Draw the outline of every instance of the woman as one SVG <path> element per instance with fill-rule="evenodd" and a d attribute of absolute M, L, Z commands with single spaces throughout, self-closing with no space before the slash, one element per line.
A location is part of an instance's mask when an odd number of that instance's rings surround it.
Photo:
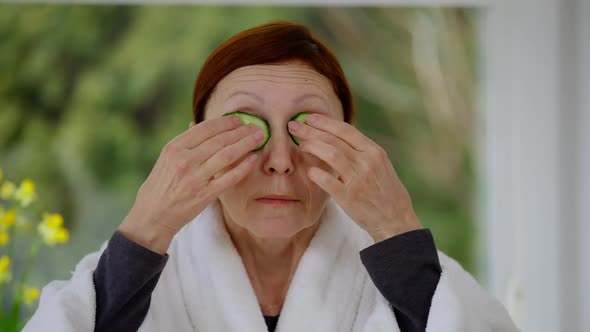
<path fill-rule="evenodd" d="M 195 85 L 193 99 L 194 120 L 189 129 L 167 144 L 137 196 L 135 203 L 107 245 L 82 259 L 70 281 L 54 281 L 44 288 L 38 309 L 24 331 L 305 331 L 517 331 L 503 307 L 484 292 L 457 263 L 436 249 L 429 231 L 422 228 L 408 194 L 398 178 L 383 149 L 350 125 L 355 114 L 351 94 L 345 77 L 334 55 L 302 25 L 279 21 L 241 32 L 217 48 L 204 63 Z M 223 116 L 236 111 L 252 114 L 267 122 L 270 136 L 258 126 L 244 125 L 239 116 Z M 309 115 L 305 121 L 288 121 L 303 111 Z"/>

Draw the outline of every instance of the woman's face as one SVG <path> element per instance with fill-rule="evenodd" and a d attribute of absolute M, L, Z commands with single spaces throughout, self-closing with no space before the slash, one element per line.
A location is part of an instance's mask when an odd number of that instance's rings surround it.
<path fill-rule="evenodd" d="M 240 111 L 254 114 L 266 120 L 270 127 L 271 137 L 263 149 L 255 152 L 260 155 L 253 170 L 239 183 L 223 192 L 219 197 L 226 222 L 243 230 L 258 238 L 291 238 L 301 231 L 317 224 L 327 201 L 329 195 L 307 178 L 306 172 L 310 166 L 317 166 L 330 172 L 334 172 L 326 163 L 309 154 L 302 153 L 297 145 L 291 140 L 287 127 L 288 120 L 299 112 L 321 113 L 339 120 L 343 120 L 343 112 L 341 104 L 333 89 L 330 81 L 305 63 L 297 61 L 278 64 L 254 65 L 240 68 L 230 73 L 219 82 L 206 107 L 205 119 L 220 117 L 227 112 Z M 259 199 L 270 195 L 282 195 L 291 197 L 297 201 L 280 203 Z"/>

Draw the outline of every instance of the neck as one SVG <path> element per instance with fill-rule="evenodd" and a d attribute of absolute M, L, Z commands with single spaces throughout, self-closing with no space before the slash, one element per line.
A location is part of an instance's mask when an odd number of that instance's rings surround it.
<path fill-rule="evenodd" d="M 226 218 L 226 227 L 231 238 L 247 269 L 260 275 L 266 277 L 278 277 L 293 274 L 301 257 L 304 253 L 317 229 L 317 224 L 311 227 L 304 229 L 292 237 L 278 238 L 268 238 L 258 237 L 239 225 Z"/>
<path fill-rule="evenodd" d="M 224 214 L 226 228 L 242 260 L 251 283 L 254 289 L 264 315 L 275 316 L 279 314 L 292 278 L 300 260 L 319 226 L 319 222 L 310 227 L 302 230 L 293 237 L 278 238 L 268 238 L 258 237 L 234 222 Z"/>

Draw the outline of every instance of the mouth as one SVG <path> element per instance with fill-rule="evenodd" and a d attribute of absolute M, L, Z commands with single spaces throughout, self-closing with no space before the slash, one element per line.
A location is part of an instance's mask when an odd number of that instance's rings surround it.
<path fill-rule="evenodd" d="M 261 197 L 260 197 L 256 199 L 256 202 L 264 204 L 285 205 L 287 205 L 297 203 L 300 201 L 294 197 L 290 196 L 278 195 L 269 195 Z"/>

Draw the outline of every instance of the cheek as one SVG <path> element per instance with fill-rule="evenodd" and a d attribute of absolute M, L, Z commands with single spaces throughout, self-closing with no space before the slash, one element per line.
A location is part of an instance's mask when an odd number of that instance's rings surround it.
<path fill-rule="evenodd" d="M 246 183 L 246 178 L 243 181 L 226 189 L 218 196 L 223 205 L 232 210 L 237 209 L 242 209 L 246 207 L 248 198 L 251 194 Z"/>
<path fill-rule="evenodd" d="M 327 193 L 316 184 L 310 180 L 306 173 L 303 173 L 302 176 L 303 177 L 302 181 L 304 182 L 307 192 L 307 199 L 308 201 L 306 205 L 308 210 L 315 210 L 323 205 L 329 196 L 329 194 Z M 310 164 L 306 167 L 313 166 L 320 167 L 330 173 L 330 168 L 324 162 L 319 161 L 312 165 Z"/>
<path fill-rule="evenodd" d="M 310 195 L 311 199 L 309 204 L 313 206 L 318 205 L 315 203 L 320 203 L 326 199 L 330 195 L 327 193 L 313 182 L 309 181 L 310 183 Z"/>

